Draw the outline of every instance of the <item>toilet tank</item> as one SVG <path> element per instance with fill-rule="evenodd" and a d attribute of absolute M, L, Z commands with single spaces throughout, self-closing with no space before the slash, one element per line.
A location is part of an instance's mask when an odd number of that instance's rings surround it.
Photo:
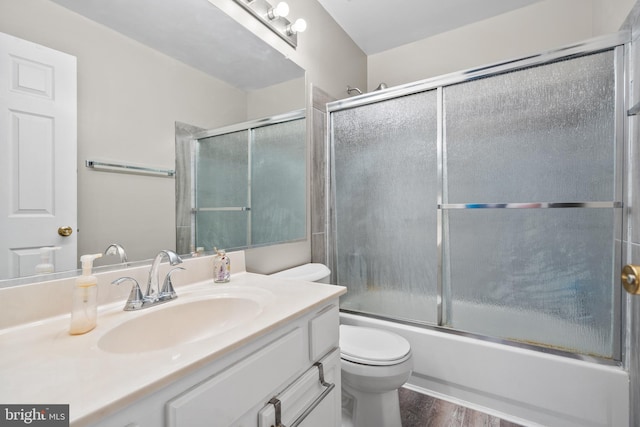
<path fill-rule="evenodd" d="M 289 279 L 293 279 L 324 283 L 330 284 L 330 276 L 331 272 L 328 267 L 323 264 L 317 263 L 310 263 L 306 264 L 271 274 L 271 276 Z"/>

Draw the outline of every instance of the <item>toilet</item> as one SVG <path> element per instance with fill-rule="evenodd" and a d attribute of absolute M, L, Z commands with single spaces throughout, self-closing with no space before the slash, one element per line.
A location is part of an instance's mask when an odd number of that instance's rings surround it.
<path fill-rule="evenodd" d="M 362 326 L 340 325 L 340 341 L 343 402 L 343 426 L 364 427 L 401 427 L 398 390 L 409 378 L 413 367 L 413 362 L 409 341 L 397 334 L 382 330 Z"/>
<path fill-rule="evenodd" d="M 270 276 L 277 277 L 309 281 L 329 284 L 331 272 L 328 267 L 323 264 L 317 263 L 310 263 L 274 273 Z"/>
<path fill-rule="evenodd" d="M 399 335 L 388 331 L 367 327 L 348 325 L 340 325 L 340 339 L 342 390 L 343 427 L 401 427 L 398 390 L 409 378 L 413 365 L 410 343 Z M 312 263 L 275 273 L 271 276 L 286 278 L 329 283 L 330 270 L 322 264 Z"/>

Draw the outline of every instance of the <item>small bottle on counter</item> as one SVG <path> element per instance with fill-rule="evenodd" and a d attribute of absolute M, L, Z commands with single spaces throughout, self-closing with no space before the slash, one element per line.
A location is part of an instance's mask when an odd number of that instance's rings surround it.
<path fill-rule="evenodd" d="M 230 259 L 226 254 L 225 250 L 219 250 L 215 248 L 217 254 L 214 259 L 214 283 L 226 283 L 230 281 Z"/>

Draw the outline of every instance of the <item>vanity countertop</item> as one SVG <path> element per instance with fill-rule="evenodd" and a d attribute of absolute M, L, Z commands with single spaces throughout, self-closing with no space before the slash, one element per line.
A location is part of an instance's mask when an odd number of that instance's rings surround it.
<path fill-rule="evenodd" d="M 223 356 L 295 318 L 314 309 L 346 292 L 345 287 L 282 279 L 251 273 L 241 272 L 232 275 L 231 283 L 222 285 L 214 284 L 212 280 L 198 282 L 178 288 L 179 299 L 168 303 L 134 312 L 123 312 L 124 300 L 99 306 L 97 328 L 83 335 L 73 336 L 68 334 L 70 314 L 57 316 L 0 330 L 0 403 L 5 404 L 70 404 L 70 425 L 81 426 L 90 424 L 122 408 L 133 401 L 151 393 Z M 211 337 L 164 349 L 137 353 L 109 353 L 99 347 L 99 339 L 115 327 L 135 317 L 176 304 L 207 296 L 212 293 L 243 292 L 261 294 L 261 298 L 268 300 L 257 317 L 253 320 Z"/>

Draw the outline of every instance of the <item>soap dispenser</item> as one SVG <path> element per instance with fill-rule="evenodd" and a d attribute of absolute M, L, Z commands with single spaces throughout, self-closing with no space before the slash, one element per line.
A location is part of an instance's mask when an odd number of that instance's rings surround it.
<path fill-rule="evenodd" d="M 95 328 L 97 316 L 97 279 L 92 273 L 93 260 L 102 256 L 102 253 L 90 255 L 83 255 L 80 259 L 82 266 L 82 275 L 77 278 L 73 294 L 71 318 L 69 333 L 73 335 L 83 334 L 90 331 Z"/>
<path fill-rule="evenodd" d="M 53 273 L 55 272 L 55 268 L 50 259 L 52 251 L 59 250 L 62 248 L 60 247 L 41 247 L 39 251 L 40 251 L 40 263 L 36 265 L 35 270 L 35 274 L 42 274 Z"/>
<path fill-rule="evenodd" d="M 215 248 L 217 254 L 214 259 L 214 283 L 226 283 L 230 281 L 230 259 L 226 254 L 225 250 L 219 250 Z"/>

